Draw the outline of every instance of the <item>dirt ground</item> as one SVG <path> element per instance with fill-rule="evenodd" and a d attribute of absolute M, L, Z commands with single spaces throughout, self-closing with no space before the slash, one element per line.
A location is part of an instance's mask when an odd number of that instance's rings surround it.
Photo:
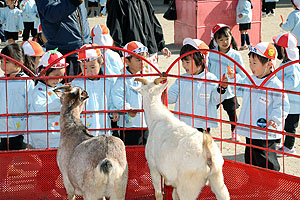
<path fill-rule="evenodd" d="M 163 0 L 151 0 L 155 9 L 156 16 L 157 16 L 162 26 L 164 31 L 164 35 L 167 46 L 171 51 L 172 55 L 170 58 L 166 58 L 159 54 L 159 67 L 161 71 L 164 71 L 178 58 L 179 54 L 180 47 L 174 44 L 174 22 L 166 20 L 162 17 L 164 12 L 167 10 L 168 6 L 163 4 Z M 290 3 L 290 0 L 280 0 L 275 11 L 276 16 L 273 16 L 262 18 L 262 41 L 267 41 L 271 42 L 273 36 L 276 36 L 283 32 L 279 26 L 279 24 L 281 21 L 280 15 L 282 15 L 285 20 L 289 13 L 293 10 Z M 230 143 L 227 141 L 217 141 L 220 147 L 222 152 L 225 159 L 235 160 L 240 162 L 244 162 L 244 146 L 238 144 Z M 281 165 L 281 170 L 282 172 L 300 177 L 300 158 L 284 157 L 286 158 L 278 158 Z M 106 17 L 95 17 L 89 18 L 90 28 L 97 24 L 106 24 Z M 230 129 L 229 125 L 222 125 L 222 138 L 229 139 L 231 136 Z M 248 57 L 248 50 L 240 51 L 244 61 L 245 67 L 249 72 Z M 221 138 L 220 127 L 212 130 L 212 135 L 217 138 Z M 300 153 L 300 144 L 299 139 L 296 139 L 295 149 Z M 242 138 L 241 142 L 245 144 L 245 139 Z M 223 114 L 225 120 L 227 118 L 226 114 Z M 0 49 L 2 49 L 4 45 L 0 45 Z M 298 127 L 297 134 L 300 132 Z M 280 61 L 277 61 L 278 66 Z M 240 100 L 240 104 L 243 102 Z"/>

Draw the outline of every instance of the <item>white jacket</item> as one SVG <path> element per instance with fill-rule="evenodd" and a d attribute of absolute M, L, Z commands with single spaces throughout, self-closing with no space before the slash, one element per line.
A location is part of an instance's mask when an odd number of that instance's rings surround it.
<path fill-rule="evenodd" d="M 29 143 L 35 148 L 47 148 L 48 143 L 49 141 L 49 148 L 56 148 L 59 146 L 60 136 L 60 132 L 52 132 L 50 130 L 60 130 L 60 115 L 50 115 L 40 114 L 38 115 L 30 115 L 29 120 L 29 131 L 38 130 L 49 130 L 50 132 L 36 132 L 31 132 L 29 139 Z M 41 82 L 38 82 L 33 91 L 31 95 L 29 111 L 30 113 L 47 112 L 60 112 L 61 106 L 60 98 L 53 91 L 55 88 L 48 86 Z M 58 84 L 57 87 L 61 86 L 61 84 Z"/>
<path fill-rule="evenodd" d="M 246 87 L 237 87 L 237 96 L 241 96 L 243 98 L 243 102 L 238 120 L 238 123 L 260 127 L 261 127 L 267 124 L 263 121 L 268 121 L 272 120 L 276 123 L 278 131 L 283 131 L 283 123 L 288 114 L 289 108 L 290 107 L 287 95 L 284 95 L 284 99 L 281 92 L 269 91 L 266 94 L 266 90 L 254 89 L 252 87 L 250 96 L 250 89 Z M 266 136 L 268 132 L 268 140 L 273 140 L 282 138 L 282 135 L 271 132 L 264 131 L 253 128 L 252 129 L 237 125 L 237 134 L 244 136 L 248 138 L 266 140 L 267 138 Z M 273 88 L 282 89 L 283 87 L 282 83 L 276 76 L 272 76 L 264 86 L 269 88 Z M 256 85 L 260 85 L 267 78 L 259 79 L 253 75 L 251 75 L 252 79 L 255 81 Z M 247 78 L 237 80 L 237 83 L 252 85 L 252 84 L 248 78 Z M 274 129 L 273 127 L 269 126 L 268 129 Z M 231 82 L 234 82 L 234 79 L 230 79 Z M 284 103 L 284 107 L 282 104 L 282 99 Z M 249 111 L 251 106 L 251 112 Z M 250 114 L 253 116 L 250 118 Z"/>
<path fill-rule="evenodd" d="M 78 78 L 72 82 L 72 86 L 76 86 L 80 87 L 86 91 L 87 91 L 89 97 L 84 107 L 83 111 L 102 111 L 109 110 L 111 106 L 109 105 L 107 100 L 110 93 L 110 87 L 111 82 L 106 79 L 105 82 L 105 92 L 104 89 L 104 79 L 102 78 L 98 80 L 94 80 Z M 84 125 L 89 129 L 99 129 L 110 128 L 111 126 L 110 124 L 109 113 L 89 113 L 85 114 L 81 114 L 81 120 Z M 92 134 L 96 136 L 104 134 L 110 134 L 110 131 L 92 131 L 90 130 Z"/>

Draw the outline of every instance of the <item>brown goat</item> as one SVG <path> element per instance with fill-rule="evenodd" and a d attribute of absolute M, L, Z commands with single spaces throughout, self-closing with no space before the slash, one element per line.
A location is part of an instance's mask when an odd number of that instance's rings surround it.
<path fill-rule="evenodd" d="M 98 136 L 93 136 L 82 123 L 80 119 L 80 114 L 88 97 L 87 92 L 78 87 L 67 86 L 63 86 L 55 90 L 56 94 L 60 97 L 62 105 L 60 115 L 61 131 L 60 142 L 57 154 L 57 161 L 69 199 L 75 199 L 75 195 L 80 195 L 86 200 L 96 200 L 101 198 L 110 197 L 111 200 L 121 200 L 125 199 L 128 176 L 128 167 L 124 143 L 118 137 L 104 135 Z"/>

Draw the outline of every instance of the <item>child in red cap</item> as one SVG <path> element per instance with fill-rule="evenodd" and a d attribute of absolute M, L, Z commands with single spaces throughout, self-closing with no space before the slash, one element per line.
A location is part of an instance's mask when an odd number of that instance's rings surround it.
<path fill-rule="evenodd" d="M 252 147 L 257 146 L 269 149 L 275 150 L 276 146 L 276 141 L 282 136 L 270 130 L 283 131 L 283 122 L 287 115 L 289 110 L 289 103 L 287 95 L 284 95 L 280 92 L 237 86 L 237 96 L 241 96 L 243 98 L 243 102 L 238 121 L 237 130 L 237 134 L 241 135 L 246 137 L 246 143 L 253 146 L 245 146 L 245 163 L 277 171 L 281 170 L 278 162 L 276 153 Z M 237 81 L 235 82 L 250 85 L 261 85 L 265 79 L 269 80 L 263 85 L 264 87 L 282 89 L 284 84 L 274 75 L 270 76 L 272 70 L 276 63 L 277 52 L 275 47 L 270 42 L 263 42 L 258 44 L 254 47 L 250 46 L 249 58 L 250 68 L 252 72 L 251 79 L 247 78 L 241 78 L 236 76 L 234 71 L 228 71 L 227 74 L 231 82 Z M 253 128 L 246 127 L 241 125 L 249 125 Z"/>

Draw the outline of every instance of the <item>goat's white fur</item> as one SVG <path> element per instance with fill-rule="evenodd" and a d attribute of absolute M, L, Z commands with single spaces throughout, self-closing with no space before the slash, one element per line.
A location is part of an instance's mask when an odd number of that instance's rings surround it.
<path fill-rule="evenodd" d="M 158 79 L 150 83 L 139 88 L 132 88 L 143 95 L 143 103 L 146 122 L 149 129 L 149 136 L 147 141 L 145 153 L 148 163 L 157 200 L 162 200 L 163 198 L 161 191 L 161 177 L 162 175 L 167 185 L 174 186 L 173 195 L 173 199 L 188 200 L 193 200 L 197 198 L 203 186 L 209 181 L 212 190 L 219 200 L 226 200 L 230 199 L 229 193 L 223 179 L 222 168 L 224 161 L 219 149 L 209 134 L 202 133 L 181 121 L 172 114 L 161 102 L 161 95 L 167 84 L 157 84 L 163 79 Z M 139 78 L 135 80 L 141 81 Z"/>
<path fill-rule="evenodd" d="M 75 194 L 80 195 L 86 200 L 93 200 L 104 199 L 109 196 L 111 200 L 121 200 L 125 199 L 128 175 L 128 168 L 124 143 L 117 137 L 103 135 L 95 137 L 91 135 L 85 126 L 81 123 L 80 116 L 84 103 L 88 97 L 86 92 L 78 87 L 64 86 L 54 91 L 59 95 L 62 103 L 60 122 L 61 124 L 61 131 L 60 144 L 57 153 L 57 160 L 59 168 L 63 177 L 63 180 L 69 199 L 75 199 Z M 60 91 L 64 88 L 64 92 Z"/>

